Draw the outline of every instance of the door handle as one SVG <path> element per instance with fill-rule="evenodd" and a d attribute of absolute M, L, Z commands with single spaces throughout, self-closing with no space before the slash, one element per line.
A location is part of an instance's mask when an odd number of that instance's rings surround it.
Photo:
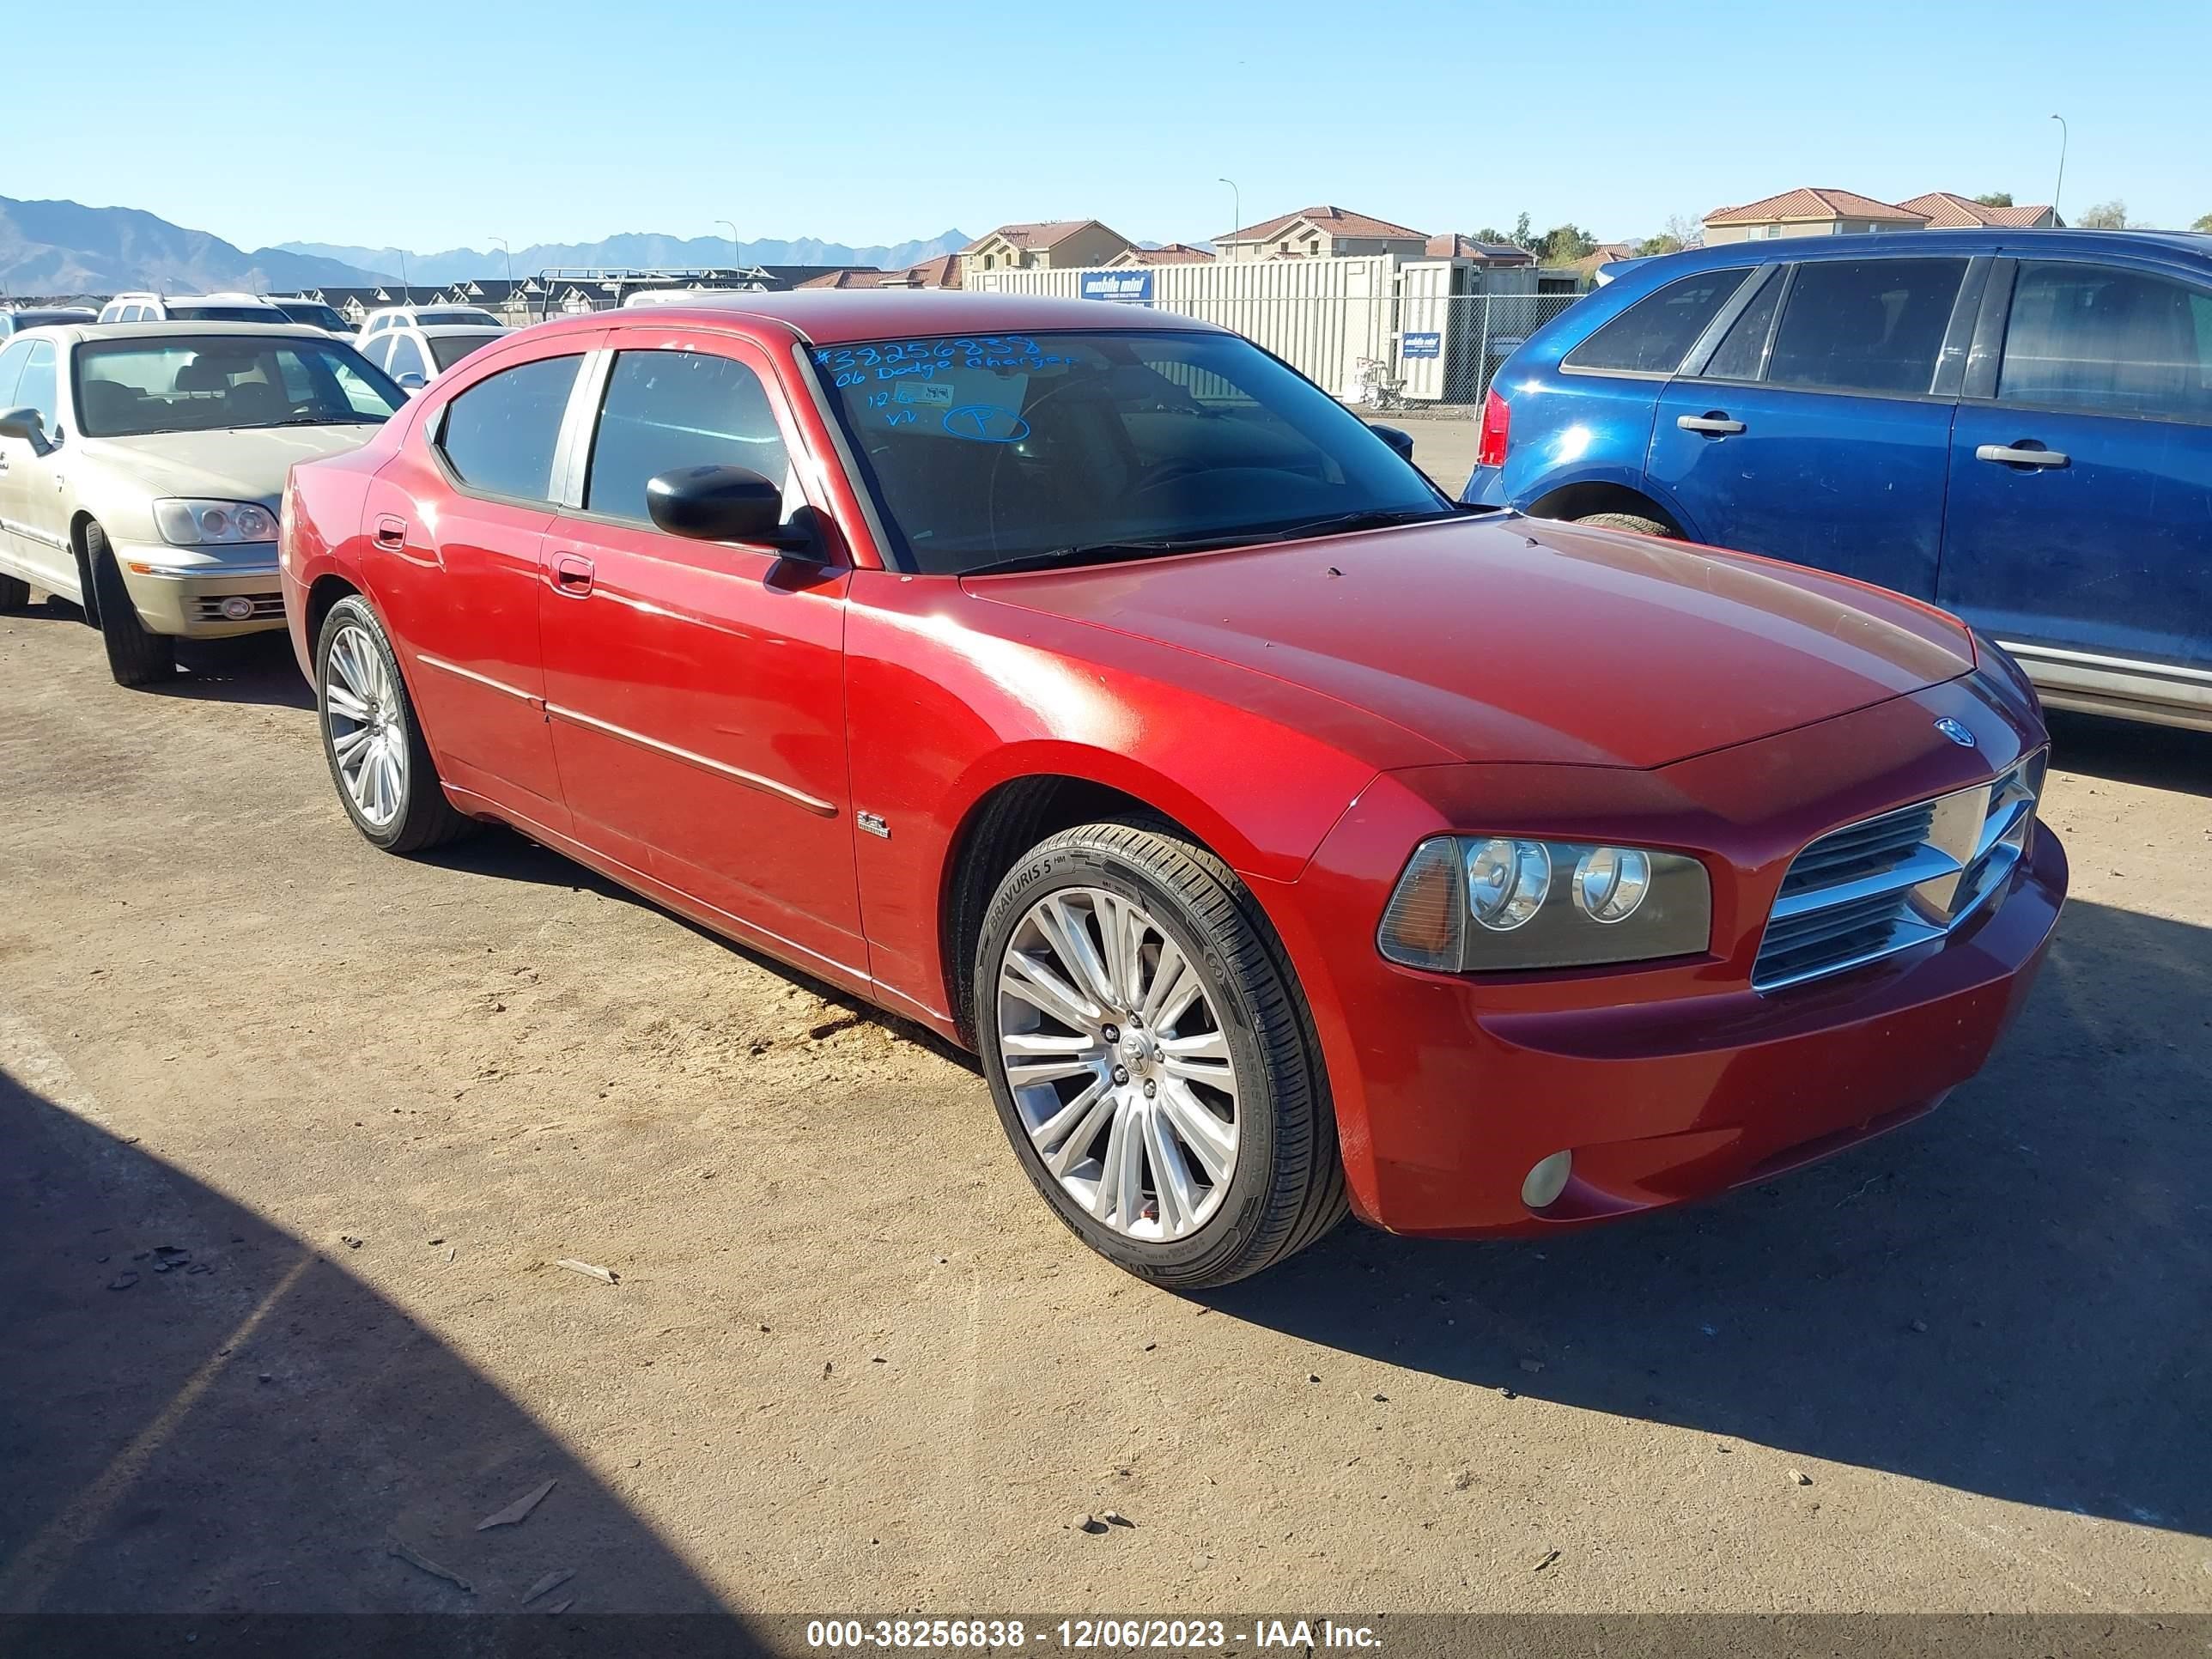
<path fill-rule="evenodd" d="M 382 550 L 397 551 L 404 548 L 406 524 L 403 519 L 389 514 L 380 516 L 375 523 L 373 537 L 374 545 Z"/>
<path fill-rule="evenodd" d="M 1747 428 L 1743 422 L 1728 418 L 1722 411 L 1713 410 L 1703 416 L 1681 416 L 1677 418 L 1676 424 L 1680 429 L 1711 436 L 1729 435 L 1743 433 Z"/>
<path fill-rule="evenodd" d="M 559 554 L 553 560 L 553 580 L 556 591 L 566 596 L 579 599 L 588 596 L 592 590 L 594 580 L 594 566 L 589 559 L 573 554 Z"/>
<path fill-rule="evenodd" d="M 1986 444 L 1977 447 L 1975 456 L 1978 460 L 2010 465 L 2036 468 L 2062 468 L 2069 465 L 2069 458 L 2066 453 L 2039 447 Z"/>

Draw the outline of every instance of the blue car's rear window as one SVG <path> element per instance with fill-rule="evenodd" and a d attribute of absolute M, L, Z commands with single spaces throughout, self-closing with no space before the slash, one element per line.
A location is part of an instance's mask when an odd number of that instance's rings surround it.
<path fill-rule="evenodd" d="M 1567 368 L 1670 375 L 1722 307 L 1750 273 L 1747 267 L 1697 272 L 1668 283 L 1633 304 L 1566 354 L 1562 365 Z"/>

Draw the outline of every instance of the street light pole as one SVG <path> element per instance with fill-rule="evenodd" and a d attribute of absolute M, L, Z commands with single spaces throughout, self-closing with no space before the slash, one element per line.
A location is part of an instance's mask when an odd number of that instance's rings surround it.
<path fill-rule="evenodd" d="M 514 295 L 511 250 L 505 237 L 494 236 L 488 239 L 501 246 L 504 256 L 508 285 L 505 299 L 501 308 L 503 315 L 511 319 L 514 314 Z"/>
<path fill-rule="evenodd" d="M 1218 178 L 1217 181 L 1229 185 L 1232 191 L 1232 233 L 1243 229 L 1241 210 L 1241 191 L 1236 182 L 1227 178 Z"/>
<path fill-rule="evenodd" d="M 2063 196 L 2063 172 L 2068 145 L 2070 136 L 2067 123 L 2063 116 L 2054 113 L 2049 118 L 2060 124 L 2062 130 L 2062 143 L 2052 206 L 2054 219 L 2060 217 L 2060 202 Z"/>

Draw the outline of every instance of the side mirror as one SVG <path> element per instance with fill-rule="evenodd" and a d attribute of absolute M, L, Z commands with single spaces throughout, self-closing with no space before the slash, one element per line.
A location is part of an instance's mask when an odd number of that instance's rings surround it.
<path fill-rule="evenodd" d="M 412 371 L 400 373 L 395 378 L 395 384 L 411 396 L 421 390 L 427 383 L 423 374 Z"/>
<path fill-rule="evenodd" d="M 814 545 L 814 538 L 803 529 L 783 523 L 783 493 L 780 486 L 750 469 L 727 465 L 710 465 L 678 469 L 651 477 L 646 490 L 648 512 L 656 526 L 669 534 L 707 541 L 745 543 L 803 555 Z"/>
<path fill-rule="evenodd" d="M 1414 439 L 1411 434 L 1401 428 L 1376 422 L 1369 422 L 1371 429 L 1403 459 L 1411 464 L 1414 458 Z"/>
<path fill-rule="evenodd" d="M 0 434 L 28 441 L 42 455 L 50 446 L 46 435 L 44 417 L 36 408 L 20 406 L 0 412 Z"/>

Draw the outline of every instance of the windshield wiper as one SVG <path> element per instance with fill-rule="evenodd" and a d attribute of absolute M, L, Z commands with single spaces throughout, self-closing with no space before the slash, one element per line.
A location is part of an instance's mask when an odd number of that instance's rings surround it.
<path fill-rule="evenodd" d="M 1283 526 L 1274 534 L 1286 539 L 1346 533 L 1420 522 L 1439 521 L 1489 510 L 1455 502 L 1443 507 L 1376 508 L 1337 514 Z"/>
<path fill-rule="evenodd" d="M 1366 509 L 1282 526 L 1261 527 L 1206 536 L 1138 541 L 1112 541 L 1073 545 L 984 564 L 963 572 L 963 575 L 997 574 L 1093 562 L 1104 563 L 1184 552 L 1221 550 L 1328 534 L 1343 533 L 1421 521 L 1437 521 L 1493 510 L 1458 503 L 1436 507 Z"/>
<path fill-rule="evenodd" d="M 1070 545 L 981 564 L 959 573 L 965 577 L 1092 563 L 1106 563 L 1235 546 L 1267 538 L 1241 533 L 1141 541 L 1111 541 Z"/>

